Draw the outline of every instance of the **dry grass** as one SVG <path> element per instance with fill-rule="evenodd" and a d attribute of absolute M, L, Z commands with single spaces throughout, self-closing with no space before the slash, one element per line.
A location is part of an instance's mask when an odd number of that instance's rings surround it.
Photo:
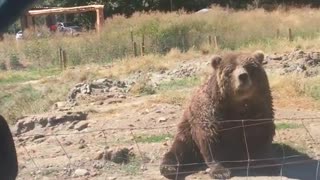
<path fill-rule="evenodd" d="M 129 57 L 115 62 L 111 68 L 109 69 L 101 70 L 100 73 L 105 75 L 107 77 L 125 77 L 130 74 L 132 74 L 138 72 L 146 73 L 148 72 L 163 71 L 167 70 L 175 65 L 180 62 L 189 59 L 201 57 L 202 55 L 201 53 L 191 50 L 185 53 L 183 53 L 179 50 L 175 48 L 174 48 L 167 54 L 163 56 L 161 55 L 152 55 L 152 54 L 140 57 Z"/>
<path fill-rule="evenodd" d="M 275 101 L 275 105 L 278 107 L 294 107 L 302 109 L 320 109 L 320 102 L 317 100 L 320 100 L 320 89 L 319 87 L 320 77 L 306 78 L 301 75 L 292 75 L 280 76 L 276 74 L 270 74 L 269 76 L 270 84 L 273 94 Z"/>
<path fill-rule="evenodd" d="M 295 47 L 300 47 L 308 49 L 319 48 L 319 28 L 320 12 L 314 9 L 292 9 L 288 11 L 279 10 L 272 12 L 266 12 L 260 9 L 245 11 L 234 11 L 213 7 L 211 12 L 200 14 L 188 14 L 183 12 L 175 13 L 162 13 L 156 12 L 145 14 L 136 13 L 132 17 L 128 19 L 121 16 L 116 16 L 108 20 L 102 33 L 98 35 L 90 32 L 77 37 L 64 37 L 53 35 L 44 30 L 44 38 L 37 38 L 28 34 L 29 40 L 16 42 L 13 36 L 6 36 L 5 42 L 0 42 L 0 56 L 1 62 L 5 61 L 8 63 L 15 59 L 30 67 L 56 67 L 58 63 L 57 49 L 61 47 L 66 50 L 68 58 L 68 65 L 77 65 L 95 63 L 107 63 L 112 62 L 118 59 L 126 59 L 133 56 L 133 50 L 130 35 L 130 30 L 132 30 L 134 35 L 134 40 L 138 45 L 138 51 L 140 52 L 141 35 L 145 34 L 145 40 L 146 54 L 154 54 L 152 58 L 156 58 L 160 54 L 165 54 L 173 48 L 177 48 L 184 51 L 194 50 L 205 54 L 222 50 L 253 50 L 260 49 L 266 52 L 290 50 Z M 215 49 L 213 45 L 208 45 L 208 35 L 214 36 L 218 36 L 219 49 Z M 287 40 L 288 32 L 288 28 L 292 29 L 295 38 L 292 43 Z M 136 62 L 139 60 L 147 62 L 150 56 L 138 58 Z M 277 28 L 280 32 L 280 38 L 276 37 Z M 137 63 L 137 68 L 141 68 L 141 64 Z M 166 64 L 164 67 L 153 67 L 156 68 L 166 68 Z M 124 69 L 118 71 L 127 71 Z"/>
<path fill-rule="evenodd" d="M 149 99 L 149 103 L 164 103 L 177 105 L 181 106 L 185 106 L 190 99 L 191 99 L 192 91 L 184 89 L 185 90 L 173 90 L 163 91 L 158 94 L 153 98 L 150 101 Z"/>

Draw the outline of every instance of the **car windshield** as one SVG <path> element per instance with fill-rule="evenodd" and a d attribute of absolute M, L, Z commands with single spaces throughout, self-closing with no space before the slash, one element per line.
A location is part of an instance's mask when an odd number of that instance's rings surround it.
<path fill-rule="evenodd" d="M 274 180 L 285 179 L 320 180 L 320 0 L 123 0 L 0 0 L 5 8 L 10 1 L 12 7 L 0 10 L 0 180 L 37 179 L 102 179 L 112 180 L 129 179 L 241 179 Z M 9 146 L 1 121 L 2 116 L 8 121 L 17 152 L 18 162 L 14 167 L 19 176 L 4 177 L 2 173 L 9 173 L 9 168 L 14 162 L 9 160 L 9 153 L 15 153 Z M 13 12 L 29 1 L 36 2 L 23 10 L 9 26 L 1 29 L 1 22 L 8 22 Z"/>

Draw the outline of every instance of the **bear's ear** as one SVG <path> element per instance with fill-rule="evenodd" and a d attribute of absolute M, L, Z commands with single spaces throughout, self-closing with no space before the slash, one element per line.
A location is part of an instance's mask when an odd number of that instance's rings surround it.
<path fill-rule="evenodd" d="M 256 50 L 253 54 L 253 56 L 257 59 L 260 64 L 262 64 L 262 63 L 264 59 L 264 52 L 259 50 L 257 52 Z"/>
<path fill-rule="evenodd" d="M 211 61 L 211 65 L 214 69 L 218 69 L 217 68 L 219 65 L 222 59 L 220 56 L 216 55 L 212 57 Z"/>

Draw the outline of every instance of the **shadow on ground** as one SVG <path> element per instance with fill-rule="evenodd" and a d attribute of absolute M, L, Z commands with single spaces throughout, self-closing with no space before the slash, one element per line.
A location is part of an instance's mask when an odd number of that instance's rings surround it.
<path fill-rule="evenodd" d="M 240 177 L 251 177 L 249 178 L 259 177 L 263 178 L 264 177 L 273 177 L 277 179 L 281 177 L 281 176 L 287 178 L 291 179 L 306 180 L 320 180 L 320 167 L 318 167 L 320 162 L 312 158 L 306 154 L 298 151 L 287 145 L 281 144 L 273 144 L 273 150 L 272 158 L 277 159 L 272 165 L 265 163 L 259 164 L 258 169 L 257 166 L 249 168 L 249 171 L 247 171 L 247 164 L 241 165 L 244 168 L 238 169 L 233 169 L 231 170 L 233 178 Z M 194 170 L 192 174 L 201 171 L 205 170 L 207 167 L 202 166 L 192 170 Z M 184 179 L 191 174 L 183 174 L 177 179 Z"/>
<path fill-rule="evenodd" d="M 309 180 L 315 180 L 320 179 L 320 172 L 319 161 L 316 160 L 310 157 L 306 154 L 298 151 L 294 149 L 287 145 L 273 144 L 274 153 L 273 157 L 277 159 L 276 164 L 278 166 L 267 167 L 263 165 L 259 169 L 254 168 L 250 168 L 248 173 L 246 169 L 233 171 L 233 176 L 244 177 L 246 176 L 253 177 L 263 176 L 268 177 L 280 177 L 282 176 L 290 179 Z M 280 159 L 284 157 L 284 159 Z"/>

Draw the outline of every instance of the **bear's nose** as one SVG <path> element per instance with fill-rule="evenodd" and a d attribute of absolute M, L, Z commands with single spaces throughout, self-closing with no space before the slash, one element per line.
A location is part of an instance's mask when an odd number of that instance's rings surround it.
<path fill-rule="evenodd" d="M 249 78 L 248 74 L 247 73 L 243 73 L 239 75 L 239 80 L 243 82 L 246 82 Z"/>

